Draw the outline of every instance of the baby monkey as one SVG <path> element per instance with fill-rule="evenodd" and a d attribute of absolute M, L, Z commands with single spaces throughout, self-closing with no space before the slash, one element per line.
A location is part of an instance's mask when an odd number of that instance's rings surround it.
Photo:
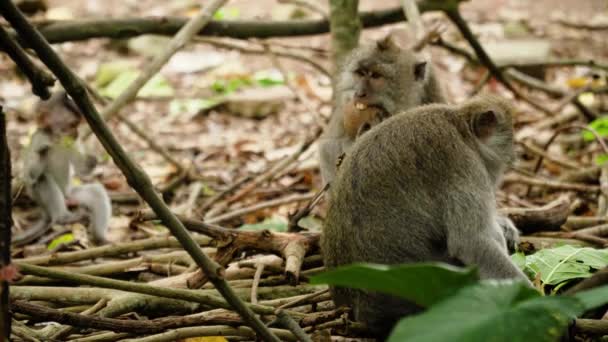
<path fill-rule="evenodd" d="M 359 262 L 390 264 L 425 262 L 442 262 L 458 265 L 478 267 L 481 277 L 494 279 L 517 278 L 529 282 L 526 276 L 510 259 L 502 224 L 504 219 L 496 214 L 495 191 L 504 171 L 514 157 L 511 109 L 507 102 L 497 97 L 484 96 L 472 99 L 460 105 L 430 104 L 390 117 L 356 140 L 351 150 L 346 156 L 330 189 L 331 196 L 321 244 L 325 265 L 329 268 Z M 352 306 L 354 318 L 365 323 L 377 337 L 385 338 L 400 317 L 421 310 L 413 304 L 388 295 L 335 287 L 332 291 L 337 305 Z"/>
<path fill-rule="evenodd" d="M 76 141 L 77 137 L 77 130 L 82 118 L 77 108 L 63 91 L 54 93 L 49 100 L 40 102 L 36 109 L 38 115 L 37 122 L 38 128 L 32 136 L 31 141 L 25 153 L 23 171 L 23 178 L 27 191 L 32 198 L 43 210 L 43 218 L 40 224 L 49 225 L 57 223 L 75 222 L 80 216 L 73 213 L 68 210 L 67 204 L 72 204 L 84 209 L 89 219 L 89 226 L 94 243 L 107 243 L 106 235 L 112 212 L 110 199 L 103 185 L 97 183 L 81 185 L 72 187 L 70 183 L 75 173 L 82 174 L 89 174 L 96 165 L 96 158 L 82 153 Z"/>
<path fill-rule="evenodd" d="M 320 169 L 324 184 L 332 182 L 336 174 L 336 164 L 341 154 L 347 152 L 356 139 L 370 128 L 396 113 L 424 104 L 445 102 L 445 98 L 429 64 L 416 56 L 412 50 L 399 47 L 390 35 L 374 43 L 363 45 L 354 50 L 345 60 L 337 77 L 335 91 L 335 103 L 330 121 L 319 143 Z"/>

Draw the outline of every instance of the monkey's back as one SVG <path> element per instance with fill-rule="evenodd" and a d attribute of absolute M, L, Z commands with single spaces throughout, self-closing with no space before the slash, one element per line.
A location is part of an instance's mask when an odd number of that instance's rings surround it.
<path fill-rule="evenodd" d="M 356 141 L 350 152 L 345 158 L 331 187 L 331 198 L 321 243 L 325 263 L 328 268 L 358 262 L 368 262 L 388 264 L 439 261 L 455 264 L 460 262 L 449 257 L 446 247 L 447 217 L 453 217 L 468 207 L 479 205 L 480 201 L 474 194 L 492 187 L 491 181 L 480 162 L 474 139 L 458 115 L 456 106 L 435 104 L 417 108 L 394 116 L 373 128 Z M 347 304 L 353 306 L 355 319 L 366 322 L 373 332 L 386 335 L 398 318 L 418 310 L 414 305 L 393 297 L 341 288 L 333 290 L 335 300 L 338 305 Z M 477 184 L 482 189 L 472 189 L 469 184 Z"/>

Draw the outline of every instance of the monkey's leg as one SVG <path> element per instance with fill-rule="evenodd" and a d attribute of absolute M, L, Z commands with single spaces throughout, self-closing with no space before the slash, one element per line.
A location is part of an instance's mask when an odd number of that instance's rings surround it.
<path fill-rule="evenodd" d="M 499 234 L 501 230 L 496 221 L 491 218 L 475 220 L 480 223 L 478 227 L 469 227 L 473 230 L 454 229 L 448 233 L 448 242 L 447 246 L 449 255 L 456 258 L 468 266 L 478 266 L 481 278 L 500 279 L 518 278 L 525 280 L 531 287 L 531 283 L 527 276 L 512 262 L 504 247 L 493 234 Z"/>
<path fill-rule="evenodd" d="M 32 187 L 32 195 L 37 204 L 41 206 L 47 217 L 51 219 L 51 223 L 61 223 L 74 221 L 75 217 L 67 208 L 65 201 L 65 198 L 60 188 L 54 180 L 45 173 L 44 173 Z"/>
<path fill-rule="evenodd" d="M 103 185 L 96 183 L 91 184 L 81 185 L 70 189 L 68 196 L 69 200 L 86 209 L 89 217 L 89 229 L 95 243 L 103 243 L 107 242 L 107 231 L 112 213 L 111 201 Z"/>

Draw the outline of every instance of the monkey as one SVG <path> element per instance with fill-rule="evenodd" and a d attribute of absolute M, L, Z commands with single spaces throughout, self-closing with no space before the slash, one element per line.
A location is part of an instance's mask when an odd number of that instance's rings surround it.
<path fill-rule="evenodd" d="M 329 123 L 319 141 L 320 172 L 324 185 L 334 180 L 336 173 L 336 164 L 341 154 L 349 150 L 356 138 L 366 132 L 370 128 L 394 114 L 423 104 L 434 103 L 446 103 L 445 97 L 430 64 L 416 56 L 414 52 L 409 49 L 398 47 L 390 34 L 384 38 L 370 44 L 364 44 L 352 51 L 337 74 L 335 90 L 335 103 Z"/>
<path fill-rule="evenodd" d="M 531 286 L 529 279 L 510 259 L 501 221 L 507 218 L 497 215 L 495 192 L 503 173 L 514 157 L 511 105 L 501 98 L 486 95 L 472 99 L 460 105 L 432 104 L 422 106 L 394 115 L 375 126 L 356 140 L 350 151 L 346 155 L 330 188 L 331 195 L 321 240 L 321 251 L 327 268 L 360 262 L 391 264 L 423 262 L 441 262 L 461 266 L 476 266 L 481 277 L 495 279 L 516 278 L 524 280 Z M 350 305 L 353 309 L 354 319 L 365 323 L 373 334 L 384 340 L 400 317 L 418 312 L 422 309 L 407 301 L 379 293 L 334 287 L 332 291 L 336 305 Z"/>
<path fill-rule="evenodd" d="M 82 153 L 76 141 L 78 133 L 77 129 L 82 117 L 76 107 L 63 91 L 53 93 L 50 99 L 39 103 L 36 109 L 38 113 L 37 129 L 32 136 L 24 156 L 23 171 L 23 178 L 26 190 L 35 202 L 42 208 L 43 216 L 42 221 L 45 226 L 74 222 L 86 215 L 89 219 L 89 228 L 93 242 L 99 244 L 107 242 L 107 230 L 112 213 L 111 201 L 103 185 L 96 183 L 74 186 L 70 184 L 75 173 L 82 174 L 90 173 L 96 164 L 96 159 L 92 156 Z M 83 209 L 85 213 L 77 214 L 70 211 L 66 203 L 74 204 Z"/>

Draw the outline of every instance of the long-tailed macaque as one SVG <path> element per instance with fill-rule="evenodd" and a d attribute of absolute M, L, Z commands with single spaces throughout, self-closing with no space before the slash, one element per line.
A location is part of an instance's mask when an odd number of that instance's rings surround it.
<path fill-rule="evenodd" d="M 390 264 L 425 262 L 438 262 L 477 267 L 482 278 L 519 278 L 529 282 L 526 276 L 509 258 L 505 236 L 504 217 L 498 217 L 495 200 L 495 191 L 505 169 L 514 157 L 511 109 L 507 102 L 497 97 L 482 96 L 458 105 L 434 104 L 423 106 L 393 116 L 374 127 L 357 139 L 340 166 L 336 177 L 330 188 L 331 196 L 321 244 L 325 263 L 328 268 L 359 262 Z M 399 318 L 420 310 L 414 304 L 383 294 L 343 288 L 333 288 L 335 304 L 352 306 L 355 319 L 364 322 L 380 339 L 385 338 Z"/>
<path fill-rule="evenodd" d="M 76 205 L 86 211 L 83 215 L 88 216 L 90 231 L 94 242 L 103 243 L 107 241 L 107 231 L 112 212 L 111 202 L 103 185 L 96 183 L 74 186 L 70 184 L 75 173 L 82 174 L 88 173 L 94 168 L 96 161 L 94 157 L 82 153 L 76 141 L 77 135 L 77 128 L 82 119 L 78 110 L 64 92 L 56 92 L 49 100 L 40 102 L 37 107 L 38 117 L 38 128 L 32 136 L 24 158 L 23 178 L 27 191 L 34 200 L 43 210 L 43 220 L 45 224 L 63 223 L 77 220 L 82 215 L 77 215 L 69 211 L 66 202 Z"/>

